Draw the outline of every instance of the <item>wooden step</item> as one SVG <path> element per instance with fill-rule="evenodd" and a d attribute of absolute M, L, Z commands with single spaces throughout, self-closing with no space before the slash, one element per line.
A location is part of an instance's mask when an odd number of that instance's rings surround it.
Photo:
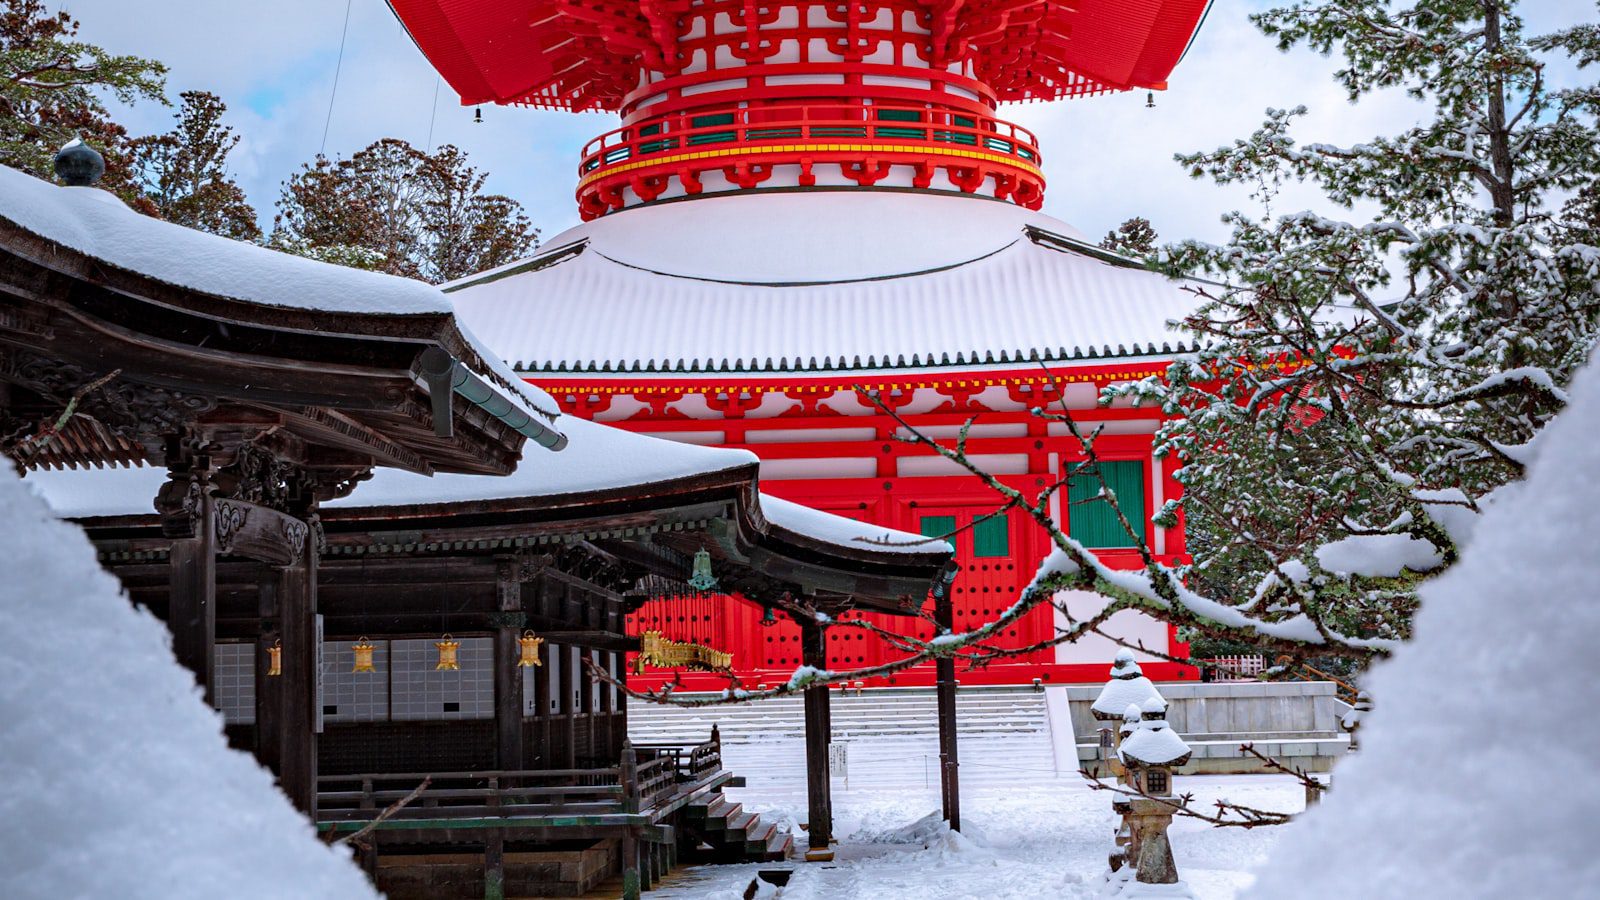
<path fill-rule="evenodd" d="M 721 804 L 710 807 L 707 812 L 706 827 L 710 830 L 718 831 L 725 830 L 729 825 L 729 821 L 739 815 L 742 811 L 742 804 L 730 802 L 724 799 Z"/>
<path fill-rule="evenodd" d="M 788 859 L 793 849 L 794 842 L 792 834 L 785 832 L 776 832 L 768 840 L 764 857 L 766 861 L 779 861 Z"/>
<path fill-rule="evenodd" d="M 744 834 L 750 826 L 759 824 L 759 819 L 755 814 L 748 811 L 740 811 L 738 814 L 727 820 L 726 830 L 732 841 L 732 835 L 738 834 L 739 839 L 744 840 Z"/>
<path fill-rule="evenodd" d="M 770 822 L 757 822 L 744 833 L 744 855 L 755 860 L 766 860 L 766 845 L 778 831 L 778 826 Z"/>

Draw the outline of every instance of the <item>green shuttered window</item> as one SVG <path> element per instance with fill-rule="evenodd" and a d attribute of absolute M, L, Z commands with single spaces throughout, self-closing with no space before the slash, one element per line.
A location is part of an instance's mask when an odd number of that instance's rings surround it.
<path fill-rule="evenodd" d="M 973 527 L 974 556 L 982 558 L 1005 557 L 1010 556 L 1009 543 L 1009 521 L 1005 515 L 994 515 L 978 520 Z"/>
<path fill-rule="evenodd" d="M 956 516 L 922 516 L 920 520 L 920 533 L 926 537 L 943 537 L 956 529 Z"/>
<path fill-rule="evenodd" d="M 1134 547 L 1135 543 L 1123 529 L 1109 503 L 1097 498 L 1101 483 L 1087 467 L 1081 467 L 1072 475 L 1069 491 L 1069 511 L 1070 535 L 1087 547 L 1108 548 Z M 1116 461 L 1099 463 L 1107 483 L 1117 496 L 1119 505 L 1141 540 L 1146 537 L 1145 494 L 1145 465 L 1139 461 Z"/>

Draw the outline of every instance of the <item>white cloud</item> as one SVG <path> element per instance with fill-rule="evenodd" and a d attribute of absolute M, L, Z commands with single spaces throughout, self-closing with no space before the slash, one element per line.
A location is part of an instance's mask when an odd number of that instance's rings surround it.
<path fill-rule="evenodd" d="M 1352 106 L 1330 78 L 1336 62 L 1305 51 L 1281 54 L 1247 22 L 1244 6 L 1265 7 L 1258 3 L 1218 3 L 1154 109 L 1147 109 L 1143 92 L 1056 103 L 1009 106 L 1000 112 L 1039 134 L 1049 183 L 1046 210 L 1096 237 L 1135 214 L 1150 218 L 1164 238 L 1221 239 L 1220 212 L 1249 205 L 1244 193 L 1190 180 L 1172 160 L 1174 152 L 1212 148 L 1246 135 L 1260 122 L 1264 108 L 1306 104 L 1311 113 L 1296 130 L 1302 140 L 1351 142 L 1404 127 L 1416 118 L 1421 108 L 1399 96 L 1376 97 Z M 240 180 L 267 220 L 281 180 L 319 150 L 327 114 L 345 7 L 336 0 L 286 0 L 200 4 L 170 0 L 75 0 L 66 6 L 83 21 L 83 36 L 115 51 L 152 56 L 172 66 L 171 93 L 198 87 L 218 93 L 229 103 L 232 122 L 245 137 L 235 168 Z M 578 221 L 573 197 L 577 156 L 585 141 L 613 126 L 614 117 L 516 109 L 485 109 L 485 124 L 475 125 L 447 86 L 440 88 L 436 119 L 432 103 L 439 80 L 382 2 L 357 0 L 352 7 L 348 42 L 327 145 L 329 154 L 347 154 L 385 135 L 425 144 L 432 118 L 434 143 L 456 143 L 493 174 L 490 187 L 519 199 L 548 236 Z M 1529 20 L 1542 29 L 1577 20 L 1580 6 L 1568 0 L 1536 0 L 1523 6 Z M 147 104 L 118 114 L 135 132 L 165 129 L 171 111 Z M 1314 192 L 1288 190 L 1279 204 L 1284 209 L 1317 205 Z"/>

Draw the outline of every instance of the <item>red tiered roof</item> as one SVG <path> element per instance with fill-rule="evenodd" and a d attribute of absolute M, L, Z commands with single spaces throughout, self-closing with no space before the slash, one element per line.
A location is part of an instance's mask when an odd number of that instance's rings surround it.
<path fill-rule="evenodd" d="M 388 0 L 417 43 L 465 103 L 519 104 L 574 110 L 619 110 L 627 94 L 638 87 L 640 69 L 669 74 L 677 72 L 678 17 L 691 8 L 684 0 Z M 1136 88 L 1162 88 L 1202 20 L 1210 0 L 1079 0 L 1072 4 L 1049 0 L 902 0 L 933 33 L 937 66 L 971 60 L 976 77 L 992 86 L 999 101 L 1045 100 Z M 745 14 L 744 0 L 708 0 L 697 9 L 726 5 L 736 21 Z M 769 3 L 763 9 L 800 4 Z"/>

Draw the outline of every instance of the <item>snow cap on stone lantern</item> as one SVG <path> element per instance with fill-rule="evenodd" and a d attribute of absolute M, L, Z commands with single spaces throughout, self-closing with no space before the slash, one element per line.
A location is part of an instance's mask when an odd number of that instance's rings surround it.
<path fill-rule="evenodd" d="M 1118 731 L 1124 741 L 1131 733 L 1139 728 L 1142 721 L 1142 711 L 1139 704 L 1129 703 L 1123 716 L 1123 722 Z"/>
<path fill-rule="evenodd" d="M 1153 698 L 1159 700 L 1160 696 L 1153 684 L 1142 672 L 1131 651 L 1124 648 L 1118 651 L 1111 669 L 1111 677 L 1091 706 L 1091 711 L 1095 718 L 1104 721 L 1121 719 L 1130 704 L 1142 707 L 1145 702 Z"/>
<path fill-rule="evenodd" d="M 1156 696 L 1140 706 L 1140 720 L 1137 728 L 1123 738 L 1119 752 L 1124 764 L 1135 769 L 1182 766 L 1190 757 L 1193 751 L 1170 727 L 1165 718 L 1166 703 Z"/>

